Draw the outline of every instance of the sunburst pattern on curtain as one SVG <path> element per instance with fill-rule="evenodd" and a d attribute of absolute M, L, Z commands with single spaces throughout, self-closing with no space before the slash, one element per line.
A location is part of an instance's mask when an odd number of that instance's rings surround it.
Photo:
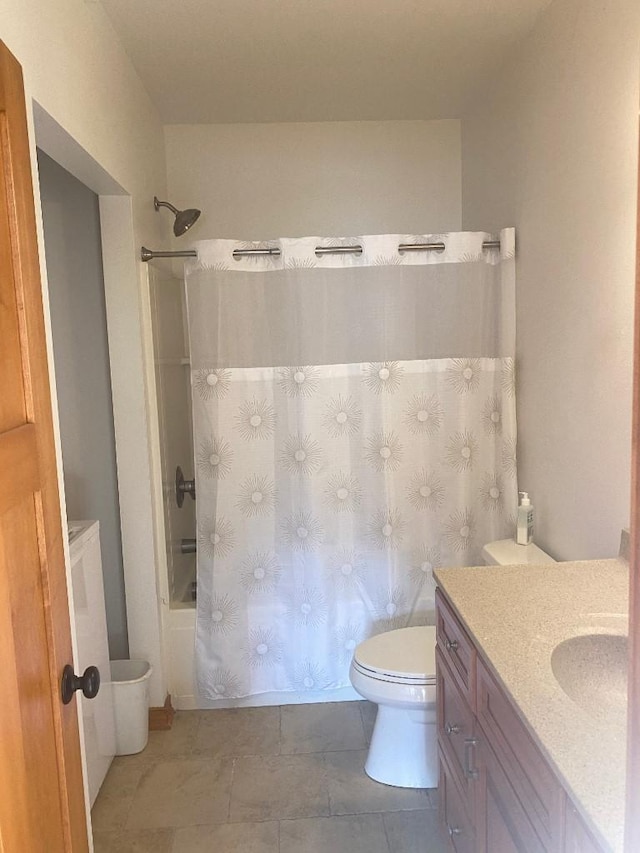
<path fill-rule="evenodd" d="M 511 359 L 474 359 L 472 377 L 454 360 L 320 366 L 299 371 L 314 382 L 292 415 L 287 404 L 293 368 L 230 369 L 224 394 L 212 396 L 194 380 L 195 425 L 207 466 L 214 454 L 218 469 L 224 457 L 224 476 L 205 476 L 198 488 L 199 545 L 198 628 L 200 690 L 210 699 L 277 690 L 335 688 L 348 685 L 349 650 L 367 636 L 390 628 L 432 622 L 434 607 L 433 567 L 478 563 L 482 544 L 509 534 L 508 520 L 517 497 L 510 453 L 515 437 L 514 398 L 502 397 L 504 375 L 511 371 Z M 269 429 L 256 434 L 245 427 L 249 412 L 269 412 Z M 380 390 L 371 377 L 377 372 L 394 379 L 385 406 L 380 406 Z"/>

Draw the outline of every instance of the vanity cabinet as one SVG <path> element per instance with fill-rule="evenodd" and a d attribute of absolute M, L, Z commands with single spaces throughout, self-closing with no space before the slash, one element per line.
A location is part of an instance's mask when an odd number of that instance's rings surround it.
<path fill-rule="evenodd" d="M 438 745 L 440 765 L 440 813 L 454 850 L 459 853 L 602 853 L 580 818 L 559 781 L 527 731 L 511 701 L 494 679 L 456 615 L 438 589 L 437 593 L 436 658 L 438 701 Z"/>

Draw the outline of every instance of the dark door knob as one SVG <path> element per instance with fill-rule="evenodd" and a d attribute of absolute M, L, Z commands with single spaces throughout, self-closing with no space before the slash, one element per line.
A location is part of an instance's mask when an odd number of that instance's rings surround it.
<path fill-rule="evenodd" d="M 89 699 L 95 698 L 98 693 L 100 686 L 100 673 L 96 666 L 90 666 L 86 668 L 82 676 L 76 676 L 72 666 L 68 664 L 64 668 L 62 677 L 61 688 L 62 702 L 67 705 L 71 700 L 75 691 L 82 690 L 83 695 Z"/>

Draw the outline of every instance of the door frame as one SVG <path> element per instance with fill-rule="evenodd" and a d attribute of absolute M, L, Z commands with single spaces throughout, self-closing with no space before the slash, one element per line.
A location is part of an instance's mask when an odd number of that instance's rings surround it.
<path fill-rule="evenodd" d="M 144 285 L 147 274 L 135 240 L 135 221 L 131 195 L 51 116 L 34 100 L 26 96 L 40 264 L 55 430 L 56 451 L 63 516 L 66 520 L 56 389 L 53 367 L 52 333 L 49 307 L 45 249 L 37 166 L 37 147 L 98 195 L 99 201 L 106 316 L 116 448 L 116 463 L 120 508 L 120 520 L 130 657 L 145 659 L 151 664 L 150 697 L 152 707 L 164 705 L 167 692 L 162 606 L 157 567 L 161 566 L 164 554 L 158 551 L 157 522 L 152 494 L 152 430 L 147 411 L 147 379 L 144 355 Z M 69 572 L 69 550 L 65 540 L 65 558 Z"/>
<path fill-rule="evenodd" d="M 633 378 L 632 431 L 630 540 L 629 615 L 628 716 L 626 801 L 625 822 L 625 850 L 632 851 L 640 850 L 640 178 L 639 174 L 636 234 L 636 277 Z"/>

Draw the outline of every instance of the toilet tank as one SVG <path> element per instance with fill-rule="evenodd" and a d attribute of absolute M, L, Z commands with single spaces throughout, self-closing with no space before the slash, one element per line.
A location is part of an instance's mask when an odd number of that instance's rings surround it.
<path fill-rule="evenodd" d="M 488 543 L 482 550 L 483 561 L 487 565 L 530 564 L 547 564 L 556 562 L 553 558 L 534 544 L 524 545 L 519 545 L 512 539 L 505 539 Z"/>

